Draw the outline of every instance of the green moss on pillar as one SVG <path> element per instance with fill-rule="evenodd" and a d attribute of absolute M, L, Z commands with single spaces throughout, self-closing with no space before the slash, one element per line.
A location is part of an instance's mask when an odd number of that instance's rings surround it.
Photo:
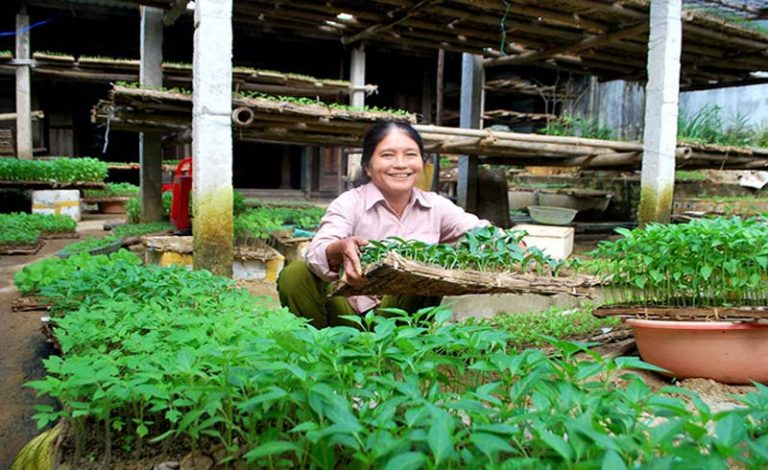
<path fill-rule="evenodd" d="M 663 188 L 658 192 L 653 189 L 655 188 L 645 187 L 641 189 L 640 202 L 638 210 L 638 222 L 641 226 L 653 222 L 668 223 L 670 219 L 674 189 L 672 181 L 669 186 Z"/>
<path fill-rule="evenodd" d="M 193 248 L 195 269 L 206 269 L 216 274 L 228 277 L 232 277 L 233 247 L 233 227 L 232 204 L 233 191 L 231 186 L 207 193 L 195 194 L 193 228 L 194 241 Z"/>

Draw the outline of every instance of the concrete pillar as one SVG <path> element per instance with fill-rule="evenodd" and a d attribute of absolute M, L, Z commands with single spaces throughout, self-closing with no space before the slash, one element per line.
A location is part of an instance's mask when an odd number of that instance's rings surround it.
<path fill-rule="evenodd" d="M 365 92 L 363 88 L 365 84 L 365 68 L 366 56 L 364 46 L 362 45 L 353 49 L 351 53 L 350 72 L 350 79 L 353 89 L 350 98 L 350 104 L 354 107 L 363 107 L 365 104 Z"/>
<path fill-rule="evenodd" d="M 232 0 L 197 0 L 195 6 L 195 22 L 193 68 L 193 172 L 194 210 L 193 229 L 194 269 L 207 269 L 219 275 L 231 276 L 233 256 L 232 173 L 232 158 L 233 150 L 230 112 L 232 108 Z"/>
<path fill-rule="evenodd" d="M 163 219 L 162 200 L 162 161 L 161 134 L 141 132 L 139 137 L 140 178 L 141 198 L 141 222 L 147 222 L 158 221 Z M 140 31 L 140 83 L 143 87 L 160 88 L 163 83 L 162 66 L 163 20 L 164 11 L 161 9 L 141 6 L 140 11 L 141 16 Z"/>
<path fill-rule="evenodd" d="M 671 212 L 674 188 L 675 158 L 678 110 L 682 30 L 681 15 L 681 0 L 652 0 L 650 8 L 650 29 L 648 49 L 648 81 L 646 87 L 646 97 L 644 135 L 644 150 L 642 164 L 640 205 L 638 211 L 638 221 L 641 225 L 651 222 L 668 222 Z"/>
<path fill-rule="evenodd" d="M 483 95 L 484 73 L 482 56 L 466 53 L 462 53 L 462 74 L 460 104 L 460 128 L 481 128 L 481 119 L 483 107 Z M 466 211 L 475 212 L 477 208 L 477 175 L 478 155 L 460 155 L 458 163 L 457 201 Z"/>
<path fill-rule="evenodd" d="M 15 52 L 16 74 L 16 135 L 17 157 L 23 159 L 31 159 L 33 155 L 32 122 L 31 113 L 31 71 L 30 48 L 30 32 L 26 30 L 29 25 L 29 18 L 26 12 L 26 3 L 25 1 L 16 17 L 16 30 L 21 32 L 16 35 Z"/>

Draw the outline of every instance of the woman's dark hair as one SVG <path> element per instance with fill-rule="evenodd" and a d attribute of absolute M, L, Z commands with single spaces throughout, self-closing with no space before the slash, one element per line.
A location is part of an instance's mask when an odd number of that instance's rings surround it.
<path fill-rule="evenodd" d="M 394 130 L 400 130 L 409 136 L 417 145 L 423 160 L 426 162 L 426 158 L 423 141 L 419 134 L 409 123 L 400 121 L 379 121 L 368 130 L 364 138 L 360 172 L 354 179 L 353 183 L 353 187 L 357 187 L 369 182 L 370 178 L 367 174 L 365 170 L 371 159 L 374 151 L 381 141 L 389 135 Z"/>

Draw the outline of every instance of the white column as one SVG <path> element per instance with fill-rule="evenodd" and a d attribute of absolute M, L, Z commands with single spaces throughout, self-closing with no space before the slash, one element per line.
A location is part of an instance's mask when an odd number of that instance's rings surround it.
<path fill-rule="evenodd" d="M 460 105 L 460 127 L 477 129 L 481 128 L 481 119 L 483 107 L 483 95 L 484 73 L 482 56 L 466 53 L 462 53 L 462 71 Z M 457 201 L 466 211 L 475 212 L 477 208 L 477 175 L 478 155 L 460 155 L 458 162 Z"/>
<path fill-rule="evenodd" d="M 16 30 L 21 32 L 16 35 L 15 52 L 16 74 L 16 135 L 17 157 L 23 159 L 31 159 L 33 155 L 32 122 L 31 115 L 31 86 L 30 33 L 26 29 L 29 25 L 29 18 L 26 12 L 26 3 L 23 3 L 19 13 L 16 17 Z"/>
<path fill-rule="evenodd" d="M 158 221 L 162 219 L 162 142 L 160 133 L 149 133 L 141 132 L 139 137 L 140 177 L 141 199 L 141 222 Z M 159 88 L 163 85 L 162 62 L 163 26 L 163 9 L 141 6 L 140 10 L 141 14 L 140 33 L 140 73 L 139 80 L 142 87 Z"/>
<path fill-rule="evenodd" d="M 363 107 L 365 104 L 365 93 L 363 89 L 365 82 L 365 74 L 366 56 L 364 46 L 362 45 L 353 49 L 351 53 L 350 70 L 350 80 L 353 88 L 350 97 L 350 104 L 354 107 Z"/>
<path fill-rule="evenodd" d="M 195 20 L 193 74 L 193 179 L 194 218 L 193 222 L 194 248 L 194 265 L 196 269 L 204 268 L 220 275 L 231 276 L 233 255 L 232 176 L 232 133 L 230 116 L 232 104 L 232 0 L 197 0 L 195 6 Z"/>
<path fill-rule="evenodd" d="M 668 222 L 671 212 L 674 188 L 675 160 L 676 149 L 682 29 L 681 16 L 681 0 L 652 0 L 650 8 L 650 29 L 648 49 L 648 81 L 646 87 L 646 97 L 644 135 L 644 150 L 642 164 L 640 205 L 638 211 L 638 221 L 641 225 L 651 222 Z"/>

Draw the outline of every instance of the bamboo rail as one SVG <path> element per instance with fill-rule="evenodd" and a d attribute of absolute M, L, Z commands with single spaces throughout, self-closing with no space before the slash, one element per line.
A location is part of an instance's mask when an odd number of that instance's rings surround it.
<path fill-rule="evenodd" d="M 423 138 L 426 152 L 479 155 L 482 161 L 515 165 L 558 166 L 571 166 L 595 169 L 633 169 L 640 166 L 644 146 L 637 142 L 612 141 L 577 137 L 540 135 L 485 129 L 466 129 L 429 125 L 413 125 Z M 359 111 L 352 109 L 337 109 L 321 104 L 307 104 L 234 96 L 232 116 L 235 137 L 242 140 L 315 145 L 360 146 L 364 134 L 370 125 L 378 120 L 393 119 L 415 123 L 415 116 L 380 112 Z M 187 132 L 191 126 L 192 98 L 186 94 L 115 86 L 111 93 L 111 101 L 100 101 L 92 111 L 92 121 L 109 124 L 111 129 L 158 132 Z M 681 143 L 676 150 L 677 167 L 682 168 L 751 169 L 768 167 L 768 149 L 726 147 Z"/>
<path fill-rule="evenodd" d="M 135 82 L 139 79 L 139 60 L 99 57 L 82 57 L 78 59 L 70 55 L 36 52 L 33 56 L 35 63 L 33 73 L 44 76 L 92 82 L 114 82 L 118 81 Z M 349 94 L 353 88 L 348 80 L 322 79 L 303 75 L 235 66 L 233 70 L 233 82 L 236 89 L 290 96 L 334 96 L 340 94 Z M 171 87 L 188 86 L 192 83 L 192 64 L 163 63 L 164 84 Z M 0 57 L 0 70 L 13 71 L 16 67 L 11 65 L 12 59 Z M 363 87 L 367 95 L 377 91 L 377 85 L 368 84 Z"/>

